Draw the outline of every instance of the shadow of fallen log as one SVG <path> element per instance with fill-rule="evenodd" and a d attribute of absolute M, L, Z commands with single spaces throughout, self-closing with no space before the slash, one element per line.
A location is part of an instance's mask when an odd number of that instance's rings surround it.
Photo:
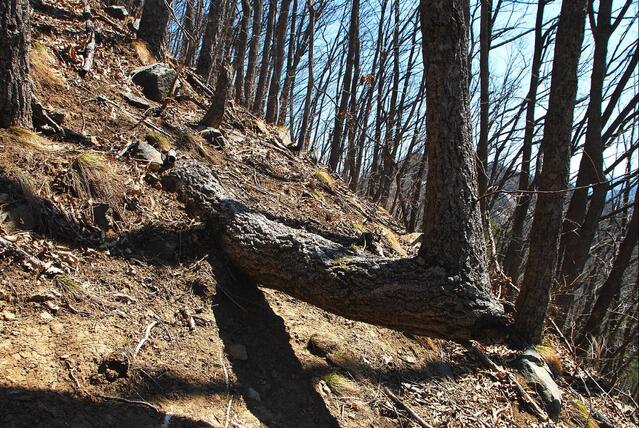
<path fill-rule="evenodd" d="M 213 309 L 220 336 L 227 352 L 234 345 L 240 344 L 246 347 L 248 359 L 244 361 L 230 358 L 233 372 L 237 377 L 236 392 L 242 394 L 249 410 L 266 426 L 325 427 L 339 427 L 338 423 L 327 408 L 323 399 L 314 387 L 313 372 L 304 370 L 291 345 L 291 339 L 282 318 L 274 312 L 261 290 L 239 273 L 234 273 L 235 280 L 224 281 L 228 274 L 228 267 L 219 265 L 215 267 L 217 282 L 234 295 L 232 299 L 218 292 L 217 304 Z M 237 304 L 238 300 L 245 310 L 240 309 Z M 253 391 L 259 394 L 258 400 Z"/>

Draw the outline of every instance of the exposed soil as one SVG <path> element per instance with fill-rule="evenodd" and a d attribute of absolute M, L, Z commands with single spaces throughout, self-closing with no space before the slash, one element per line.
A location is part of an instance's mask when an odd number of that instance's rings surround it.
<path fill-rule="evenodd" d="M 211 229 L 161 186 L 159 173 L 128 156 L 117 156 L 129 143 L 142 140 L 150 129 L 126 113 L 141 117 L 146 111 L 129 105 L 120 96 L 125 91 L 143 96 L 128 77 L 133 69 L 149 62 L 149 53 L 129 37 L 125 23 L 105 19 L 99 2 L 91 1 L 100 35 L 94 69 L 82 79 L 78 74 L 85 37 L 84 21 L 34 11 L 34 79 L 38 96 L 48 109 L 65 111 L 65 127 L 96 137 L 94 145 L 83 146 L 16 130 L 0 131 L 0 235 L 47 264 L 44 270 L 0 252 L 0 426 L 235 427 L 418 427 L 414 418 L 383 391 L 386 386 L 433 426 L 543 426 L 517 398 L 513 386 L 482 366 L 465 348 L 457 344 L 414 337 L 335 316 L 283 294 L 259 288 L 242 277 L 217 250 Z M 237 108 L 221 130 L 227 143 L 221 148 L 197 138 L 185 137 L 204 112 L 207 99 L 184 80 L 180 94 L 157 116 L 150 112 L 146 120 L 169 133 L 179 155 L 189 155 L 209 164 L 232 194 L 251 207 L 292 226 L 304 228 L 360 249 L 398 257 L 414 254 L 413 241 L 385 211 L 351 194 L 346 185 L 310 160 L 297 158 L 282 147 L 281 130 L 273 129 Z M 579 399 L 625 427 L 632 425 L 632 410 L 600 395 L 584 398 L 562 384 L 566 404 L 559 426 L 584 426 L 587 421 L 574 409 L 573 400 Z M 97 170 L 90 195 L 78 190 L 77 161 L 82 156 Z M 496 345 L 487 351 L 499 363 L 505 365 L 514 352 Z M 80 15 L 82 1 L 55 1 L 55 6 Z M 107 218 L 98 218 L 96 205 L 107 206 Z M 563 358 L 568 358 L 559 343 L 554 343 Z"/>

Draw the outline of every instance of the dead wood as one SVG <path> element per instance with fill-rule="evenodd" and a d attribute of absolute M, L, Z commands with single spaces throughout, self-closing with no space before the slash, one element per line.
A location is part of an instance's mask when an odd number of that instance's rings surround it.
<path fill-rule="evenodd" d="M 350 248 L 307 231 L 286 226 L 244 205 L 226 191 L 209 168 L 191 159 L 179 159 L 174 168 L 166 173 L 163 182 L 168 189 L 175 190 L 194 212 L 206 218 L 222 249 L 237 268 L 258 284 L 281 291 L 328 311 L 348 318 L 419 335 L 457 340 L 474 339 L 481 340 L 505 338 L 509 321 L 503 311 L 503 307 L 482 289 L 458 273 L 449 273 L 437 265 L 428 265 L 419 258 L 405 259 L 392 259 L 354 253 Z"/>
<path fill-rule="evenodd" d="M 385 386 L 384 391 L 388 397 L 392 399 L 395 403 L 406 410 L 415 420 L 419 425 L 425 428 L 432 428 L 432 425 L 429 424 L 420 416 L 407 404 L 394 394 L 387 388 Z"/>

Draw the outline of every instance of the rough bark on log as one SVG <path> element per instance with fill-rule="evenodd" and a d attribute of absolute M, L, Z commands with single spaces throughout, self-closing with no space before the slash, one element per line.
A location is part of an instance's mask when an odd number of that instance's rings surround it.
<path fill-rule="evenodd" d="M 509 320 L 504 314 L 503 307 L 479 286 L 467 280 L 463 274 L 450 272 L 434 264 L 428 265 L 421 259 L 393 259 L 353 253 L 350 249 L 316 234 L 286 226 L 240 203 L 224 189 L 209 167 L 189 159 L 179 159 L 174 168 L 167 172 L 163 180 L 167 189 L 175 191 L 195 213 L 206 218 L 222 249 L 234 265 L 252 280 L 263 286 L 278 290 L 330 312 L 352 319 L 386 327 L 413 334 L 457 340 L 501 340 L 507 335 Z"/>

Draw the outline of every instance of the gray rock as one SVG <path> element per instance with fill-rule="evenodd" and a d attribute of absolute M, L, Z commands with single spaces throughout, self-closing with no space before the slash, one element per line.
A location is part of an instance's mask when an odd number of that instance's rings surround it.
<path fill-rule="evenodd" d="M 526 379 L 529 385 L 535 389 L 544 402 L 547 411 L 550 418 L 556 421 L 560 414 L 562 403 L 561 392 L 558 386 L 553 379 L 549 368 L 538 353 L 533 349 L 528 349 L 516 360 L 515 365 Z"/>
<path fill-rule="evenodd" d="M 231 344 L 228 348 L 228 352 L 230 357 L 233 359 L 243 361 L 249 360 L 248 359 L 247 351 L 245 345 L 239 344 Z"/>
<path fill-rule="evenodd" d="M 121 95 L 130 105 L 141 108 L 147 109 L 151 107 L 150 103 L 143 98 L 136 96 L 130 92 L 125 92 L 121 94 Z"/>
<path fill-rule="evenodd" d="M 5 321 L 12 321 L 16 319 L 16 314 L 8 310 L 4 310 L 4 311 L 0 313 L 0 318 L 4 320 Z"/>
<path fill-rule="evenodd" d="M 137 143 L 135 150 L 136 156 L 139 159 L 146 161 L 150 163 L 152 168 L 150 169 L 154 169 L 153 167 L 159 167 L 163 164 L 163 160 L 162 155 L 159 151 L 145 141 L 141 141 Z"/>
<path fill-rule="evenodd" d="M 127 9 L 123 6 L 120 6 L 113 5 L 105 7 L 105 12 L 112 17 L 118 19 L 122 19 L 126 18 L 129 14 Z"/>
<path fill-rule="evenodd" d="M 177 75 L 176 71 L 168 65 L 164 63 L 157 63 L 135 69 L 132 76 L 132 81 L 141 87 L 144 95 L 148 98 L 155 101 L 160 102 L 170 94 L 172 85 Z"/>

